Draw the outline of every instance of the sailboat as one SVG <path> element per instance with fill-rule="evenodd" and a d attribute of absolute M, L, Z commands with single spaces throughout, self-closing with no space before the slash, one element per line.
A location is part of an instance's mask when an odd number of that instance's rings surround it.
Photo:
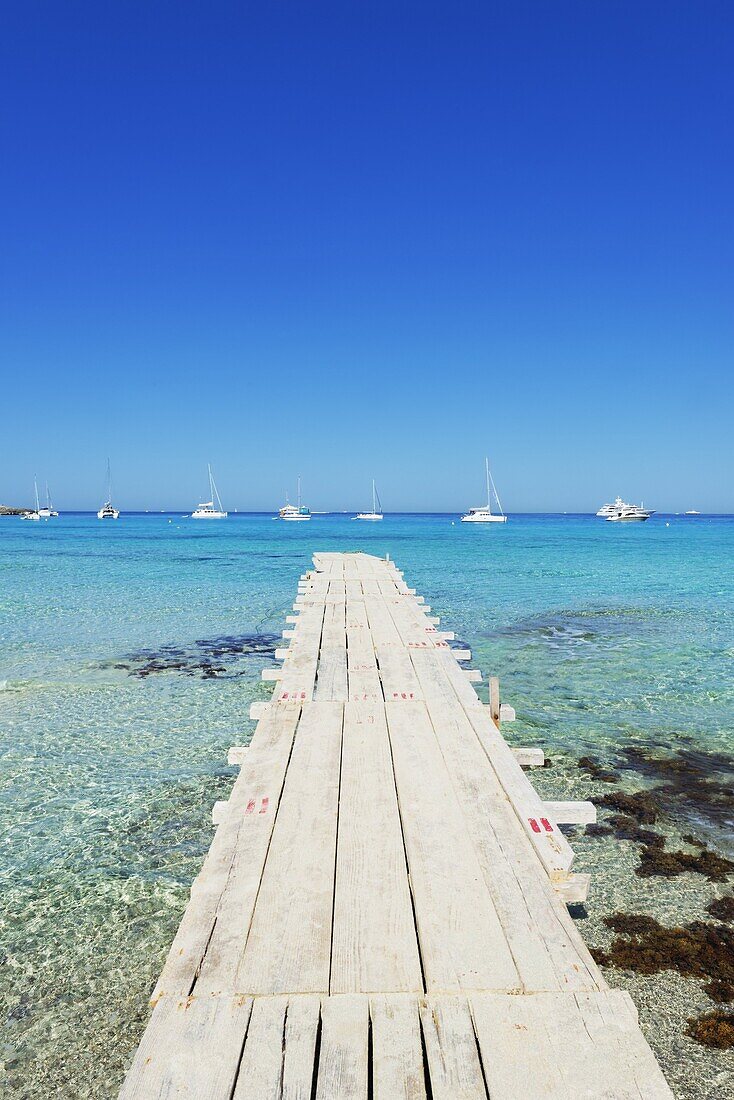
<path fill-rule="evenodd" d="M 311 514 L 309 509 L 301 505 L 301 480 L 299 476 L 297 483 L 297 505 L 291 505 L 286 494 L 286 504 L 279 509 L 279 518 L 283 520 L 294 521 L 305 521 L 310 520 Z"/>
<path fill-rule="evenodd" d="M 208 472 L 210 488 L 210 501 L 201 503 L 191 514 L 191 519 L 218 519 L 227 518 L 228 513 L 224 510 L 214 481 L 210 464 L 208 464 Z M 215 500 L 217 506 L 215 509 Z"/>
<path fill-rule="evenodd" d="M 379 494 L 377 493 L 374 478 L 372 481 L 372 499 L 373 507 L 371 512 L 365 512 L 357 514 L 354 518 L 358 520 L 374 521 L 383 520 L 383 515 L 381 509 L 381 504 L 379 498 Z M 380 510 L 378 512 L 378 506 Z"/>
<path fill-rule="evenodd" d="M 119 510 L 115 509 L 111 502 L 111 481 L 110 462 L 108 458 L 107 463 L 107 500 L 99 510 L 97 514 L 98 519 L 103 520 L 111 519 L 116 520 L 119 518 Z"/>
<path fill-rule="evenodd" d="M 461 522 L 484 523 L 502 523 L 507 522 L 507 518 L 502 509 L 501 503 L 489 468 L 488 460 L 485 456 L 486 483 L 487 493 L 487 504 L 482 506 L 470 508 L 469 512 L 461 517 Z M 493 513 L 491 509 L 491 493 L 493 493 L 500 513 Z"/>
<path fill-rule="evenodd" d="M 46 481 L 46 506 L 39 509 L 39 515 L 41 519 L 46 519 L 54 517 L 58 517 L 59 513 L 53 509 L 48 483 Z"/>
<path fill-rule="evenodd" d="M 49 518 L 46 516 L 42 516 L 41 510 L 39 504 L 39 499 L 37 483 L 37 479 L 34 478 L 35 501 L 36 506 L 34 511 L 27 511 L 22 514 L 21 518 L 25 520 L 35 521 L 39 521 L 43 518 Z"/>

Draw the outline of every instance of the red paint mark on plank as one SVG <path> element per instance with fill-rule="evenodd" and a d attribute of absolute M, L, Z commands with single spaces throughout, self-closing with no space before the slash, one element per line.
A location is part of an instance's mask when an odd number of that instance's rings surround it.
<path fill-rule="evenodd" d="M 545 818 L 541 818 L 541 823 L 547 832 L 553 832 L 553 827 L 549 821 Z"/>
<path fill-rule="evenodd" d="M 535 833 L 540 833 L 541 831 L 540 827 L 536 819 L 528 819 L 530 825 L 532 829 Z"/>
<path fill-rule="evenodd" d="M 261 808 L 259 812 L 263 814 L 267 812 L 269 804 L 269 797 L 263 797 L 261 801 Z"/>
<path fill-rule="evenodd" d="M 245 812 L 247 814 L 252 814 L 254 811 L 256 803 L 254 799 L 249 799 Z"/>

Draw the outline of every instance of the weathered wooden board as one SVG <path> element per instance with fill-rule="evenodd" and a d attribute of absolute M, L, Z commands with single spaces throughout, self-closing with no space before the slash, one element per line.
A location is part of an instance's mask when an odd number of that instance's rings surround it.
<path fill-rule="evenodd" d="M 345 706 L 332 950 L 331 993 L 414 990 L 420 992 L 423 986 L 403 841 L 396 796 L 389 739 L 383 705 L 374 703 L 349 703 Z"/>
<path fill-rule="evenodd" d="M 397 792 L 413 894 L 423 968 L 427 990 L 518 989 L 522 984 L 491 898 L 487 892 L 476 854 L 467 833 L 463 812 L 447 774 L 426 708 L 421 702 L 389 702 L 385 704 L 392 748 Z"/>
<path fill-rule="evenodd" d="M 251 990 L 254 994 L 328 992 L 329 986 L 334 879 L 343 714 L 342 702 L 311 703 L 304 706 L 297 732 L 250 929 L 235 958 L 225 961 L 230 972 L 235 967 L 234 990 Z"/>
<path fill-rule="evenodd" d="M 168 1100 L 172 1097 L 181 1097 L 190 1100 L 229 1100 L 232 1094 L 251 1010 L 252 1000 L 246 997 L 194 997 L 190 998 L 162 997 L 156 1005 L 121 1091 L 119 1100 Z"/>

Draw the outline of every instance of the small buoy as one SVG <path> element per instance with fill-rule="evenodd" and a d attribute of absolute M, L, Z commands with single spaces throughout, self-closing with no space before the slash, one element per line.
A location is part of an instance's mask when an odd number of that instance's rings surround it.
<path fill-rule="evenodd" d="M 669 527 L 670 525 L 670 523 L 668 522 L 666 522 L 666 527 Z"/>

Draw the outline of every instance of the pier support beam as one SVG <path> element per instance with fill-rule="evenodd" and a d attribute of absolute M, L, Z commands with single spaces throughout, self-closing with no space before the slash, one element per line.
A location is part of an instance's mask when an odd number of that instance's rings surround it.
<path fill-rule="evenodd" d="M 545 757 L 542 749 L 534 747 L 515 747 L 512 751 L 518 764 L 522 767 L 528 767 L 543 766 L 545 762 Z"/>
<path fill-rule="evenodd" d="M 544 805 L 549 816 L 559 824 L 584 824 L 595 823 L 597 819 L 597 811 L 593 803 L 589 801 L 545 801 Z"/>

